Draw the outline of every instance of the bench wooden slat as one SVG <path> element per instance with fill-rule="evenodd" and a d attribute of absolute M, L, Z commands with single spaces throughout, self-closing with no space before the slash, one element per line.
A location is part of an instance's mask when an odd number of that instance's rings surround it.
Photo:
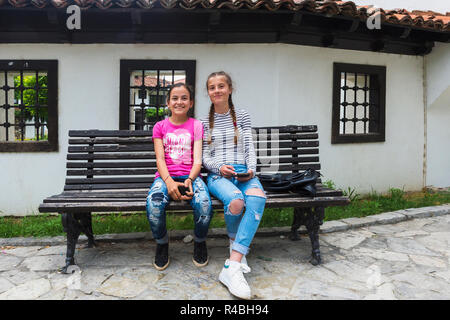
<path fill-rule="evenodd" d="M 122 169 L 106 170 L 98 169 L 76 170 L 67 170 L 66 174 L 68 175 L 66 176 L 79 176 L 96 175 L 94 176 L 102 175 L 106 175 L 110 176 L 115 175 L 146 175 L 155 174 L 158 170 L 155 168 L 147 169 Z M 95 179 L 93 182 L 95 183 Z"/>
<path fill-rule="evenodd" d="M 156 168 L 156 161 L 136 162 L 132 162 L 128 161 L 126 162 L 67 162 L 66 168 Z"/>
<path fill-rule="evenodd" d="M 113 197 L 109 196 L 101 198 L 99 197 L 91 198 L 93 197 L 80 197 L 82 196 L 75 198 L 62 197 L 60 198 L 50 198 L 44 199 L 43 203 L 65 203 L 84 202 L 82 203 L 88 202 L 92 203 L 105 202 L 119 202 L 123 203 L 127 202 L 146 201 L 141 199 L 146 197 L 127 198 L 129 197 Z M 273 194 L 266 199 L 272 199 L 291 198 L 293 194 Z M 338 193 L 329 192 L 331 193 L 325 193 L 322 195 L 318 195 L 315 197 L 335 197 L 340 196 Z M 216 199 L 211 199 L 216 201 Z"/>
<path fill-rule="evenodd" d="M 152 136 L 152 130 L 105 130 L 91 129 L 89 130 L 69 130 L 69 137 L 118 137 L 116 136 L 125 137 L 133 137 Z M 270 132 L 275 131 L 281 133 L 292 133 L 313 132 L 317 132 L 317 125 L 303 125 L 299 126 L 293 125 L 287 126 L 263 127 L 259 127 L 253 128 L 257 132 Z"/>
<path fill-rule="evenodd" d="M 257 132 L 265 131 L 270 132 L 275 131 L 281 133 L 287 133 L 308 132 L 316 132 L 317 130 L 317 125 L 305 125 L 301 126 L 289 125 L 288 126 L 284 126 L 264 127 L 256 127 L 251 129 L 253 129 Z"/>
<path fill-rule="evenodd" d="M 149 187 L 153 181 L 153 178 L 149 178 L 149 182 L 133 183 L 128 183 L 106 184 L 83 184 L 65 185 L 64 188 L 65 191 L 70 190 L 90 190 L 113 189 L 128 189 L 145 188 L 149 188 Z"/>
<path fill-rule="evenodd" d="M 142 201 L 142 197 L 129 198 L 127 197 L 117 197 L 107 196 L 102 198 L 98 197 L 83 197 L 79 196 L 81 197 L 73 198 L 66 197 L 50 198 L 44 199 L 43 203 L 63 203 L 84 202 L 129 202 Z"/>
<path fill-rule="evenodd" d="M 259 134 L 253 135 L 253 140 L 255 144 L 257 143 L 262 144 L 267 143 L 271 143 L 284 141 L 307 140 L 316 140 L 318 139 L 318 135 L 317 133 L 301 134 L 278 134 L 272 133 L 270 134 Z"/>
<path fill-rule="evenodd" d="M 139 137 L 152 136 L 152 130 L 98 130 L 94 129 L 92 130 L 69 130 L 68 134 L 70 138 L 71 137 L 127 137 Z"/>
<path fill-rule="evenodd" d="M 141 153 L 130 153 L 98 154 L 85 154 L 87 153 L 79 154 L 71 153 L 67 154 L 67 160 L 114 160 L 118 159 L 122 160 L 145 159 L 155 159 L 155 152 L 143 152 Z M 315 148 L 310 148 L 306 149 L 301 149 L 295 150 L 285 149 L 274 151 L 269 150 L 265 149 L 256 149 L 257 157 L 266 157 L 275 154 L 278 156 L 300 155 L 319 154 L 319 150 Z"/>
<path fill-rule="evenodd" d="M 105 176 L 128 175 L 148 175 L 157 173 L 157 168 L 148 168 L 146 169 L 114 169 L 108 170 L 98 169 L 76 170 L 67 170 L 67 176 Z M 257 165 L 257 172 L 264 172 L 265 169 L 271 169 L 272 171 L 275 166 L 277 171 L 305 170 L 309 168 L 316 170 L 320 170 L 320 164 L 304 164 L 284 165 L 274 164 L 272 163 L 268 165 Z M 86 178 L 86 183 L 96 183 L 97 181 L 90 178 Z M 77 183 L 84 183 L 80 180 L 77 180 Z M 103 180 L 98 183 L 103 183 L 106 181 Z"/>
<path fill-rule="evenodd" d="M 297 141 L 281 142 L 273 143 L 270 145 L 272 148 L 281 148 L 279 149 L 286 148 L 297 148 L 314 147 L 318 147 L 319 145 L 319 141 L 317 140 L 312 140 L 310 141 Z M 269 145 L 265 143 L 266 148 L 270 146 Z"/>
<path fill-rule="evenodd" d="M 139 182 L 135 182 L 137 178 L 114 178 L 110 179 L 102 178 L 95 178 L 98 179 L 102 179 L 101 182 L 97 181 L 94 183 L 90 183 L 85 179 L 70 179 L 66 179 L 66 184 L 64 187 L 64 190 L 90 190 L 113 189 L 126 189 L 145 188 L 149 188 L 152 183 L 153 183 L 154 179 L 153 177 L 147 177 L 143 178 L 139 178 Z M 322 182 L 320 178 L 316 180 L 319 184 Z M 67 180 L 71 181 L 67 184 Z M 268 171 L 267 174 L 271 174 Z"/>
<path fill-rule="evenodd" d="M 285 156 L 294 155 L 313 154 L 317 154 L 319 153 L 318 149 L 313 149 L 307 148 L 309 149 L 300 149 L 296 150 L 288 149 L 273 150 L 261 149 L 255 149 L 255 151 L 257 155 L 257 157 L 264 156 L 276 155 Z"/>
<path fill-rule="evenodd" d="M 153 182 L 155 176 L 151 176 L 149 175 L 145 177 L 124 177 L 102 178 L 68 178 L 66 179 L 66 183 L 67 185 L 74 184 L 95 184 L 100 183 L 98 184 L 104 183 L 108 184 L 109 183 L 144 183 Z"/>
<path fill-rule="evenodd" d="M 277 171 L 289 171 L 298 170 L 302 171 L 307 169 L 310 168 L 316 170 L 320 170 L 320 164 L 312 163 L 308 163 L 310 164 L 304 164 L 284 165 L 277 165 Z M 259 172 L 263 173 L 263 169 L 267 169 L 272 168 L 276 165 L 275 164 L 271 164 L 267 165 L 265 164 L 263 165 L 257 165 L 257 170 L 258 174 Z"/>
<path fill-rule="evenodd" d="M 68 153 L 99 152 L 129 152 L 150 151 L 154 151 L 154 144 L 131 144 L 129 145 L 126 144 L 122 145 L 116 145 L 94 146 L 68 146 Z M 281 149 L 286 148 L 302 148 L 319 147 L 319 140 L 314 140 L 312 141 L 301 141 L 281 142 L 277 143 L 276 147 Z"/>
<path fill-rule="evenodd" d="M 291 140 L 314 140 L 318 139 L 318 134 L 316 133 L 291 133 L 265 132 L 260 132 L 256 134 L 253 134 L 254 141 L 263 143 L 266 142 L 278 141 Z"/>
<path fill-rule="evenodd" d="M 67 154 L 67 160 L 124 160 L 147 159 L 155 159 L 155 152 L 143 152 L 141 153 L 127 153 L 119 154 L 121 153 L 109 154 L 85 154 L 87 153 L 81 154 Z"/>
<path fill-rule="evenodd" d="M 107 212 L 111 211 L 120 212 L 136 212 L 145 211 L 146 200 L 141 201 L 127 202 L 87 202 L 83 203 L 77 202 L 53 203 L 42 203 L 39 207 L 39 212 Z M 346 205 L 350 202 L 348 197 L 317 197 L 313 198 L 301 197 L 296 198 L 268 198 L 266 202 L 266 208 L 303 207 L 320 206 L 322 207 Z M 170 202 L 166 210 L 190 210 L 192 209 L 190 205 L 187 201 L 182 201 L 178 202 Z M 214 209 L 219 209 L 223 208 L 223 204 L 217 200 L 212 200 L 212 205 Z"/>
<path fill-rule="evenodd" d="M 96 202 L 99 199 L 109 198 L 114 199 L 119 198 L 132 200 L 133 199 L 145 199 L 148 194 L 148 188 L 144 190 L 136 191 L 136 189 L 132 191 L 118 191 L 104 190 L 88 192 L 70 191 L 63 192 L 62 194 L 52 196 L 45 199 L 44 202 L 60 202 L 65 201 L 70 202 L 76 199 L 95 199 Z M 336 190 L 325 188 L 318 187 L 317 192 L 317 196 L 342 196 L 342 192 L 340 190 Z M 296 196 L 300 196 L 294 193 L 276 193 L 266 192 L 267 198 L 291 197 Z"/>
<path fill-rule="evenodd" d="M 314 156 L 316 157 L 288 157 L 284 158 L 278 157 L 263 157 L 257 158 L 257 164 L 268 164 L 268 163 L 272 164 L 283 163 L 283 164 L 290 163 L 296 164 L 297 163 L 304 163 L 319 162 L 319 157 Z"/>
<path fill-rule="evenodd" d="M 155 161 L 137 162 L 126 161 L 118 162 L 66 162 L 66 168 L 156 168 L 156 159 Z M 286 164 L 290 164 L 319 162 L 319 157 L 288 157 L 284 158 L 274 157 L 262 157 L 257 159 L 257 165 L 277 164 L 281 163 Z"/>
<path fill-rule="evenodd" d="M 143 143 L 147 143 L 152 142 L 152 135 L 149 136 L 127 137 L 120 136 L 102 137 L 98 137 L 92 138 L 88 137 L 70 138 L 68 141 L 70 145 L 77 144 L 75 145 L 84 144 L 124 144 Z M 253 135 L 254 141 L 261 144 L 268 143 L 273 143 L 277 141 L 294 140 L 314 140 L 318 139 L 318 133 L 280 133 L 280 134 L 272 132 L 268 133 L 260 133 L 262 132 Z"/>
<path fill-rule="evenodd" d="M 152 143 L 152 138 L 151 136 L 149 137 L 123 137 L 105 138 L 99 137 L 101 138 L 85 138 L 69 139 L 69 141 L 68 141 L 70 145 L 77 144 L 75 145 L 84 144 L 125 144 L 148 143 Z"/>
<path fill-rule="evenodd" d="M 133 152 L 154 151 L 154 144 L 138 144 L 134 145 L 119 145 L 97 146 L 68 146 L 68 152 L 71 153 L 95 152 L 128 152 L 132 151 Z"/>

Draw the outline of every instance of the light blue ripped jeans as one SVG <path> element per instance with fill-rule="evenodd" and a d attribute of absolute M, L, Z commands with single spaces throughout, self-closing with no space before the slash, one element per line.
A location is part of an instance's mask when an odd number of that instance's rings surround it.
<path fill-rule="evenodd" d="M 224 217 L 226 224 L 229 238 L 234 238 L 232 249 L 245 255 L 249 252 L 249 247 L 253 239 L 263 215 L 266 199 L 265 197 L 253 195 L 247 195 L 246 191 L 252 188 L 258 188 L 264 191 L 259 179 L 255 177 L 245 182 L 240 182 L 234 178 L 228 179 L 217 174 L 209 173 L 207 180 L 208 188 L 212 195 L 221 201 L 224 206 Z M 229 204 L 236 199 L 242 199 L 245 203 L 245 213 L 233 214 L 229 211 Z M 235 172 L 247 172 L 247 166 L 238 164 L 230 164 L 235 168 Z"/>
<path fill-rule="evenodd" d="M 168 243 L 168 237 L 166 225 L 166 214 L 165 210 L 170 200 L 167 187 L 162 178 L 158 177 L 151 186 L 147 197 L 146 205 L 147 217 L 150 224 L 151 230 L 154 238 L 157 243 L 162 244 Z M 205 241 L 206 239 L 210 222 L 213 212 L 211 204 L 211 200 L 207 186 L 200 177 L 197 177 L 192 184 L 194 194 L 193 198 L 189 201 L 194 210 L 194 241 L 199 242 Z M 178 182 L 183 182 L 188 178 L 187 174 L 186 176 L 171 177 Z"/>

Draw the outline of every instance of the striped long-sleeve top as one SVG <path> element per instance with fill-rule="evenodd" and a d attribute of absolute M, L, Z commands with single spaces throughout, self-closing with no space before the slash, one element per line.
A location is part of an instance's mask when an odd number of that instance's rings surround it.
<path fill-rule="evenodd" d="M 251 128 L 251 120 L 249 115 L 244 109 L 236 109 L 236 119 L 237 127 L 239 132 L 237 145 L 235 145 L 234 140 L 235 133 L 232 118 L 230 111 L 224 114 L 214 113 L 214 126 L 212 132 L 210 132 L 209 125 L 209 121 L 208 117 L 201 120 L 204 127 L 203 150 L 203 164 L 206 169 L 216 174 L 220 174 L 220 167 L 225 164 L 244 164 L 256 174 L 256 159 Z M 212 142 L 208 144 L 210 133 Z"/>

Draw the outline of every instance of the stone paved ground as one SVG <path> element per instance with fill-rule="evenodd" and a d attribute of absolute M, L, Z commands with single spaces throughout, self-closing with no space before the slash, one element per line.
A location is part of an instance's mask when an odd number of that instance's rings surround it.
<path fill-rule="evenodd" d="M 317 266 L 309 265 L 310 242 L 306 235 L 302 235 L 300 241 L 294 242 L 283 236 L 256 236 L 248 259 L 252 272 L 246 275 L 247 280 L 252 288 L 254 299 L 310 300 L 321 299 L 399 299 L 403 300 L 422 299 L 450 299 L 450 214 L 431 216 L 422 212 L 413 219 L 409 219 L 396 223 L 384 224 L 387 215 L 380 215 L 379 224 L 354 222 L 354 227 L 339 231 L 322 233 L 320 237 L 323 265 Z M 171 265 L 164 272 L 158 272 L 152 266 L 155 244 L 153 240 L 137 240 L 129 242 L 101 241 L 97 247 L 89 249 L 77 249 L 76 256 L 78 265 L 70 275 L 60 274 L 56 270 L 64 264 L 65 254 L 65 245 L 3 246 L 0 251 L 0 299 L 50 299 L 54 300 L 95 299 L 154 299 L 223 300 L 234 299 L 217 279 L 228 250 L 228 241 L 221 237 L 208 239 L 210 262 L 205 268 L 196 268 L 192 262 L 193 243 L 185 243 L 180 240 L 172 240 L 170 244 Z M 340 226 L 336 221 L 333 226 Z"/>

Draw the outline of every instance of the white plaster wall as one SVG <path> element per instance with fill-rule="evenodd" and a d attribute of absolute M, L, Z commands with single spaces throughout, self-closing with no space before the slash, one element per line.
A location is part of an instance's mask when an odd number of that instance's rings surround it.
<path fill-rule="evenodd" d="M 431 54 L 426 57 L 426 67 L 427 109 L 427 175 L 426 184 L 431 186 L 442 187 L 450 187 L 450 44 L 437 43 Z"/>
<path fill-rule="evenodd" d="M 286 76 L 283 82 L 295 84 L 294 88 L 280 85 L 278 105 L 293 111 L 283 112 L 280 107 L 280 123 L 302 123 L 319 124 L 320 156 L 324 181 L 330 179 L 342 188 L 356 188 L 359 193 L 367 193 L 372 191 L 385 192 L 391 187 L 403 188 L 407 190 L 419 190 L 422 186 L 423 146 L 423 137 L 422 58 L 398 55 L 366 52 L 352 53 L 346 50 L 323 49 L 311 47 L 285 46 L 279 48 L 281 52 L 287 52 L 282 55 L 284 63 L 280 67 L 280 73 Z M 332 78 L 333 62 L 383 65 L 387 67 L 386 84 L 386 141 L 377 143 L 331 144 L 331 124 Z"/>
<path fill-rule="evenodd" d="M 450 11 L 450 5 L 448 0 L 426 0 L 428 1 L 420 0 L 352 0 L 355 4 L 360 5 L 373 5 L 378 8 L 389 9 L 401 8 L 409 10 L 422 10 L 426 11 L 430 10 L 444 14 Z"/>
<path fill-rule="evenodd" d="M 228 45 L 201 44 L 197 45 L 149 45 L 139 44 L 115 45 L 107 44 L 73 45 L 68 44 L 36 45 L 0 44 L 0 59 L 59 59 L 59 139 L 60 151 L 53 153 L 0 153 L 0 215 L 37 213 L 37 207 L 43 198 L 61 192 L 64 184 L 68 129 L 117 129 L 119 120 L 119 76 L 120 59 L 193 59 L 197 61 L 196 80 L 196 117 L 203 117 L 207 115 L 210 103 L 205 90 L 205 81 L 210 72 L 222 69 L 230 73 L 234 81 L 235 92 L 233 98 L 236 106 L 247 109 L 252 116 L 253 125 L 318 124 L 320 137 L 320 154 L 324 179 L 331 179 L 340 187 L 355 187 L 360 192 L 387 191 L 389 187 L 403 187 L 407 190 L 420 189 L 422 185 L 423 131 L 422 58 L 417 57 L 289 45 L 242 44 Z M 332 62 L 363 63 L 387 66 L 386 133 L 386 143 L 331 145 Z"/>

